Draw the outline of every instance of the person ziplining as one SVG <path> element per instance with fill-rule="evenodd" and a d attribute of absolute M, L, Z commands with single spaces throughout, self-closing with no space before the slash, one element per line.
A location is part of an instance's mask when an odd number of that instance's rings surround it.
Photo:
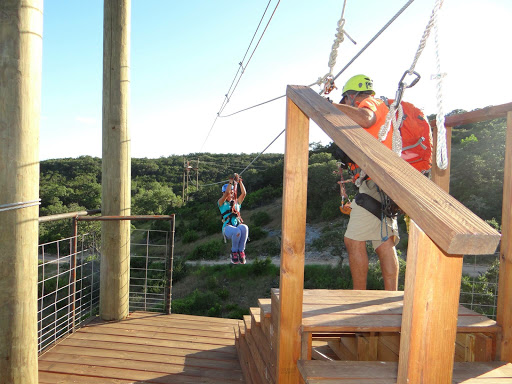
<path fill-rule="evenodd" d="M 217 204 L 221 214 L 223 224 L 222 229 L 223 237 L 231 239 L 231 250 L 230 259 L 232 264 L 246 264 L 245 248 L 249 232 L 248 226 L 244 224 L 240 214 L 241 207 L 246 195 L 246 190 L 241 177 L 236 173 L 229 179 L 228 183 L 222 186 L 222 195 Z M 240 196 L 237 196 L 238 184 L 240 187 Z"/>

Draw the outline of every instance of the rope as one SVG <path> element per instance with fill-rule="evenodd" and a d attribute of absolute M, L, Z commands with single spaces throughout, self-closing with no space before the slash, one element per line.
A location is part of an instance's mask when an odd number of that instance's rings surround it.
<path fill-rule="evenodd" d="M 42 204 L 41 203 L 41 199 L 36 199 L 38 200 L 34 200 L 25 202 L 19 202 L 0 205 L 0 212 L 2 212 L 12 210 L 25 208 L 34 206 Z"/>
<path fill-rule="evenodd" d="M 335 80 L 354 62 L 372 43 L 391 25 L 405 10 L 414 0 L 409 0 L 393 17 L 393 18 L 389 20 L 373 38 L 353 57 L 353 59 L 332 79 Z"/>
<path fill-rule="evenodd" d="M 341 17 L 338 21 L 336 30 L 335 39 L 332 46 L 331 51 L 328 62 L 329 72 L 322 77 L 319 77 L 316 84 L 320 85 L 325 84 L 324 88 L 320 92 L 320 94 L 325 93 L 327 94 L 335 87 L 333 79 L 333 69 L 335 65 L 338 54 L 338 49 L 340 45 L 344 40 L 344 30 L 343 28 L 345 23 L 344 14 L 347 0 L 345 0 L 343 5 Z"/>
<path fill-rule="evenodd" d="M 437 84 L 436 91 L 438 112 L 436 118 L 436 123 L 438 131 L 437 138 L 436 162 L 438 167 L 442 170 L 447 169 L 448 165 L 447 147 L 446 140 L 445 116 L 443 107 L 442 90 L 442 80 L 445 75 L 441 73 L 439 49 L 439 42 L 438 17 L 438 13 L 442 5 L 443 0 L 437 0 L 434 9 L 435 16 L 434 27 L 434 34 L 435 50 L 437 74 L 435 77 Z"/>
<path fill-rule="evenodd" d="M 434 8 L 423 34 L 419 45 L 410 68 L 405 72 L 400 81 L 398 90 L 394 101 L 389 108 L 385 123 L 382 126 L 379 131 L 378 137 L 381 142 L 385 140 L 393 123 L 394 130 L 392 148 L 393 151 L 400 157 L 402 149 L 402 142 L 399 130 L 403 120 L 403 111 L 400 104 L 406 89 L 412 87 L 419 79 L 419 75 L 411 84 L 407 84 L 403 81 L 406 75 L 410 75 L 417 74 L 414 70 L 421 55 L 426 45 L 427 40 L 433 27 L 437 31 L 437 16 L 443 0 L 436 0 Z M 440 94 L 440 86 L 438 82 L 438 109 L 440 106 L 439 102 Z M 444 129 L 444 113 L 442 119 L 442 125 Z M 438 48 L 436 45 L 436 56 L 438 53 Z M 445 136 L 444 141 L 447 141 Z M 440 72 L 439 67 L 438 68 L 438 72 Z M 446 149 L 446 142 L 444 146 Z M 444 131 L 444 136 L 446 135 Z"/>

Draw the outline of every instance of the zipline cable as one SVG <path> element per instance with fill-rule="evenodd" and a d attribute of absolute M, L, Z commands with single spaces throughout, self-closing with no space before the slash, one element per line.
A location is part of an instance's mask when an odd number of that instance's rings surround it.
<path fill-rule="evenodd" d="M 238 174 L 241 175 L 258 159 L 274 142 L 284 133 L 286 129 L 283 129 L 266 147 L 257 156 Z M 216 185 L 220 184 L 225 183 L 230 180 L 224 180 L 219 182 L 201 185 L 202 187 Z"/>
<path fill-rule="evenodd" d="M 254 49 L 245 66 L 242 70 L 242 73 L 239 78 L 236 84 L 228 98 L 226 103 L 218 113 L 218 115 L 222 113 L 227 104 L 231 98 L 237 87 L 240 81 L 242 76 L 249 64 L 265 33 L 280 3 L 280 0 L 279 0 L 275 7 L 273 12 L 268 21 Z"/>
<path fill-rule="evenodd" d="M 242 69 L 242 75 L 245 70 L 243 63 L 247 55 L 254 40 L 263 20 L 269 7 L 272 0 L 269 0 L 264 12 L 249 44 L 243 58 L 242 59 L 239 63 L 239 67 L 225 96 L 225 98 L 222 105 L 221 106 L 220 110 L 223 110 L 224 106 L 229 102 L 229 98 L 228 96 L 232 88 L 241 69 Z M 244 66 L 247 67 L 247 65 Z M 241 74 L 240 77 L 242 76 Z"/>
<path fill-rule="evenodd" d="M 376 39 L 397 19 L 414 0 L 409 0 L 393 17 L 382 29 L 358 52 L 349 62 L 332 80 L 335 80 L 356 60 Z M 227 115 L 218 115 L 218 117 L 223 118 L 232 116 L 237 114 L 257 107 L 277 100 L 282 98 L 287 95 L 285 94 L 269 100 L 238 111 Z M 317 84 L 317 82 L 314 82 L 306 87 L 311 87 Z"/>
<path fill-rule="evenodd" d="M 224 109 L 229 101 L 238 85 L 238 84 L 246 70 L 248 65 L 260 43 L 277 9 L 281 1 L 279 0 L 275 7 L 273 12 L 265 28 L 260 37 L 256 46 L 253 50 L 249 59 L 247 63 L 243 67 L 243 60 L 239 64 L 239 68 L 230 88 L 230 90 L 241 68 L 242 68 L 242 71 L 235 86 L 231 92 L 229 95 L 229 90 L 225 97 L 217 114 L 199 151 L 201 152 L 213 129 L 217 120 L 217 119 Z M 272 0 L 269 0 L 268 4 L 257 28 L 255 33 L 255 35 L 261 24 L 261 21 L 266 13 L 269 5 Z M 244 57 L 245 58 L 250 46 L 254 39 L 254 35 Z"/>

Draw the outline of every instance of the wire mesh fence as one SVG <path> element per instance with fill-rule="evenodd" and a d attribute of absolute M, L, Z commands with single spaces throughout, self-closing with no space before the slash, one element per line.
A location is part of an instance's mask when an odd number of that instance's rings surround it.
<path fill-rule="evenodd" d="M 464 256 L 463 265 L 463 272 L 461 286 L 460 298 L 459 302 L 466 307 L 479 313 L 483 314 L 492 319 L 496 320 L 496 315 L 498 291 L 499 267 L 499 253 L 492 255 L 468 255 Z"/>
<path fill-rule="evenodd" d="M 170 232 L 159 230 L 145 230 L 137 229 L 132 232 L 131 238 L 130 275 L 130 284 L 129 305 L 130 311 L 141 310 L 155 312 L 166 312 L 166 301 L 170 284 L 169 275 L 172 259 L 170 255 L 171 243 Z"/>
<path fill-rule="evenodd" d="M 71 332 L 89 318 L 96 315 L 99 307 L 100 259 L 97 244 L 97 240 L 93 234 L 84 234 L 79 236 L 63 239 L 39 245 L 38 260 L 38 351 L 40 352 L 59 338 Z M 73 247 L 75 240 L 77 247 Z"/>
<path fill-rule="evenodd" d="M 38 350 L 39 354 L 54 343 L 61 337 L 72 332 L 99 313 L 100 289 L 101 235 L 88 233 L 38 245 Z M 130 261 L 130 284 L 129 311 L 139 310 L 170 313 L 170 295 L 172 276 L 172 257 L 174 242 L 174 224 L 172 220 L 171 231 L 144 229 L 134 229 L 131 234 Z M 162 219 L 170 220 L 168 216 Z"/>

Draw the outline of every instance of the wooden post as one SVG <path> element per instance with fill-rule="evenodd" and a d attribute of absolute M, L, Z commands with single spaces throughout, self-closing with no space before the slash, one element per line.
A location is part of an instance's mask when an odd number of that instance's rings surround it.
<path fill-rule="evenodd" d="M 0 384 L 34 384 L 38 382 L 37 299 L 38 218 L 39 214 L 39 131 L 41 96 L 43 0 L 1 0 L 0 5 L 0 208 L 0 285 Z"/>
<path fill-rule="evenodd" d="M 130 216 L 131 170 L 130 138 L 128 128 L 129 102 L 129 88 L 130 20 L 131 4 L 130 0 L 104 0 L 104 46 L 103 69 L 103 111 L 102 214 L 109 216 Z M 130 225 L 130 221 L 104 221 L 102 225 L 102 245 L 100 283 L 100 317 L 105 320 L 120 320 L 128 316 L 129 304 Z"/>
<path fill-rule="evenodd" d="M 300 357 L 301 351 L 301 334 L 303 291 L 305 247 L 307 192 L 309 145 L 309 119 L 291 100 L 287 99 L 286 131 L 283 185 L 282 228 L 281 260 L 280 269 L 280 299 L 277 354 L 278 358 L 277 372 L 278 376 L 277 381 L 281 384 L 296 384 L 299 380 L 299 372 L 297 368 L 297 361 Z"/>
<path fill-rule="evenodd" d="M 433 156 L 432 165 L 432 173 L 431 177 L 432 181 L 449 194 L 450 177 L 451 159 L 451 146 L 452 128 L 447 126 L 446 127 L 446 141 L 448 162 L 448 166 L 446 170 L 442 170 L 438 168 L 436 160 L 437 143 L 437 139 L 438 131 L 437 127 L 433 127 L 433 147 L 432 158 Z"/>
<path fill-rule="evenodd" d="M 398 384 L 413 383 L 424 383 L 451 384 L 454 358 L 458 309 L 463 258 L 459 255 L 449 255 L 443 252 L 411 219 L 404 296 L 404 303 L 400 344 L 398 378 Z"/>
<path fill-rule="evenodd" d="M 498 295 L 497 322 L 502 328 L 502 338 L 499 350 L 501 361 L 512 362 L 512 308 L 510 304 L 512 297 L 512 191 L 512 112 L 509 111 L 507 115 L 507 128 L 504 173 L 503 198 L 502 209 L 502 234 L 500 250 L 499 284 Z"/>

